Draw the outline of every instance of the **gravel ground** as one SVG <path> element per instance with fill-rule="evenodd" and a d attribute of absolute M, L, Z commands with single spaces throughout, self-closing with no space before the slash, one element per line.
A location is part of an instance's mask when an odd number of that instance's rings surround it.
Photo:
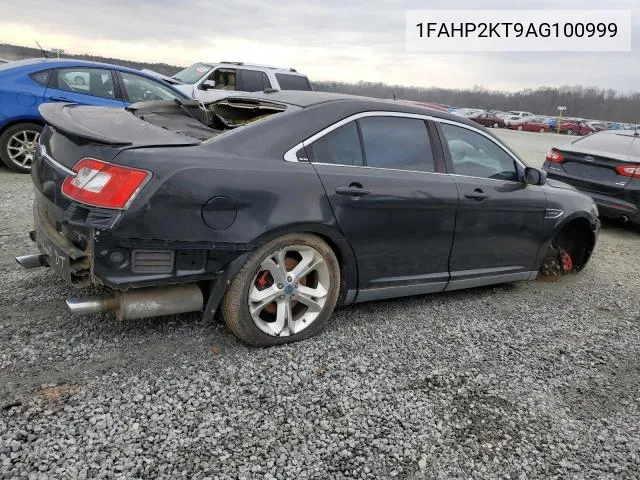
<path fill-rule="evenodd" d="M 29 177 L 0 172 L 0 478 L 232 478 L 237 479 L 288 478 L 640 478 L 640 270 L 638 266 L 640 230 L 618 225 L 606 225 L 591 263 L 582 273 L 565 277 L 558 283 L 533 282 L 351 306 L 337 311 L 323 335 L 298 344 L 270 349 L 253 349 L 238 342 L 222 323 L 203 324 L 196 314 L 121 323 L 110 316 L 70 317 L 63 303 L 71 289 L 46 270 L 27 272 L 16 267 L 13 256 L 33 250 L 25 235 L 31 226 L 31 189 Z"/>

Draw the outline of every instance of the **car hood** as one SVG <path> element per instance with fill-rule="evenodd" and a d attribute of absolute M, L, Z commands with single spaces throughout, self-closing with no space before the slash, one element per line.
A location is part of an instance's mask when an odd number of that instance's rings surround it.
<path fill-rule="evenodd" d="M 174 85 L 174 88 L 180 91 L 185 94 L 190 98 L 194 98 L 194 85 L 192 84 L 176 84 L 178 85 Z"/>

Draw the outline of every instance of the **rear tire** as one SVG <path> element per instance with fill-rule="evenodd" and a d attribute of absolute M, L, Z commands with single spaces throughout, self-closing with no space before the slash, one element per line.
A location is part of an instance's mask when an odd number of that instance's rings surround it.
<path fill-rule="evenodd" d="M 493 128 L 498 128 L 499 126 L 500 125 L 496 122 L 494 123 L 493 124 Z"/>
<path fill-rule="evenodd" d="M 574 133 L 572 129 L 568 129 L 566 133 L 568 134 L 566 135 L 573 135 L 573 133 Z"/>
<path fill-rule="evenodd" d="M 43 126 L 33 123 L 20 123 L 9 127 L 0 136 L 0 158 L 5 165 L 10 169 L 19 173 L 29 173 L 35 156 L 35 149 Z"/>
<path fill-rule="evenodd" d="M 543 128 L 542 128 L 538 131 L 541 133 L 545 133 L 545 129 Z"/>
<path fill-rule="evenodd" d="M 317 334 L 323 329 L 335 307 L 340 293 L 340 266 L 332 249 L 321 239 L 314 235 L 301 233 L 284 235 L 268 243 L 256 251 L 232 281 L 222 301 L 222 313 L 228 327 L 241 340 L 254 346 L 271 346 L 300 341 Z"/>
<path fill-rule="evenodd" d="M 523 129 L 522 125 L 518 125 L 517 129 L 520 131 L 524 130 Z"/>

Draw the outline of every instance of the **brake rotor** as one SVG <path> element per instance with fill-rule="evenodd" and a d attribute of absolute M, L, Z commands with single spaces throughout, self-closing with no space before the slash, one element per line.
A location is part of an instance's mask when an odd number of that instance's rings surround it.
<path fill-rule="evenodd" d="M 543 281 L 555 281 L 559 279 L 562 274 L 571 272 L 573 269 L 573 262 L 569 253 L 565 250 L 554 247 L 550 247 L 540 269 L 541 276 L 537 277 Z"/>

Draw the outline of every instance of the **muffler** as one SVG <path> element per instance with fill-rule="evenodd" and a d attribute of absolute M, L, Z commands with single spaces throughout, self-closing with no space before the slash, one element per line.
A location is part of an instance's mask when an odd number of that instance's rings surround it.
<path fill-rule="evenodd" d="M 203 293 L 199 286 L 195 284 L 166 287 L 140 288 L 118 293 L 112 297 L 94 297 L 76 298 L 72 297 L 66 300 L 67 305 L 72 313 L 83 314 L 90 314 L 110 312 L 115 312 L 119 320 L 126 320 L 177 314 L 200 310 L 203 308 Z"/>
<path fill-rule="evenodd" d="M 30 269 L 42 267 L 48 267 L 47 259 L 47 255 L 43 254 L 34 254 L 30 255 L 26 255 L 15 257 L 15 259 L 19 265 L 26 269 Z"/>

